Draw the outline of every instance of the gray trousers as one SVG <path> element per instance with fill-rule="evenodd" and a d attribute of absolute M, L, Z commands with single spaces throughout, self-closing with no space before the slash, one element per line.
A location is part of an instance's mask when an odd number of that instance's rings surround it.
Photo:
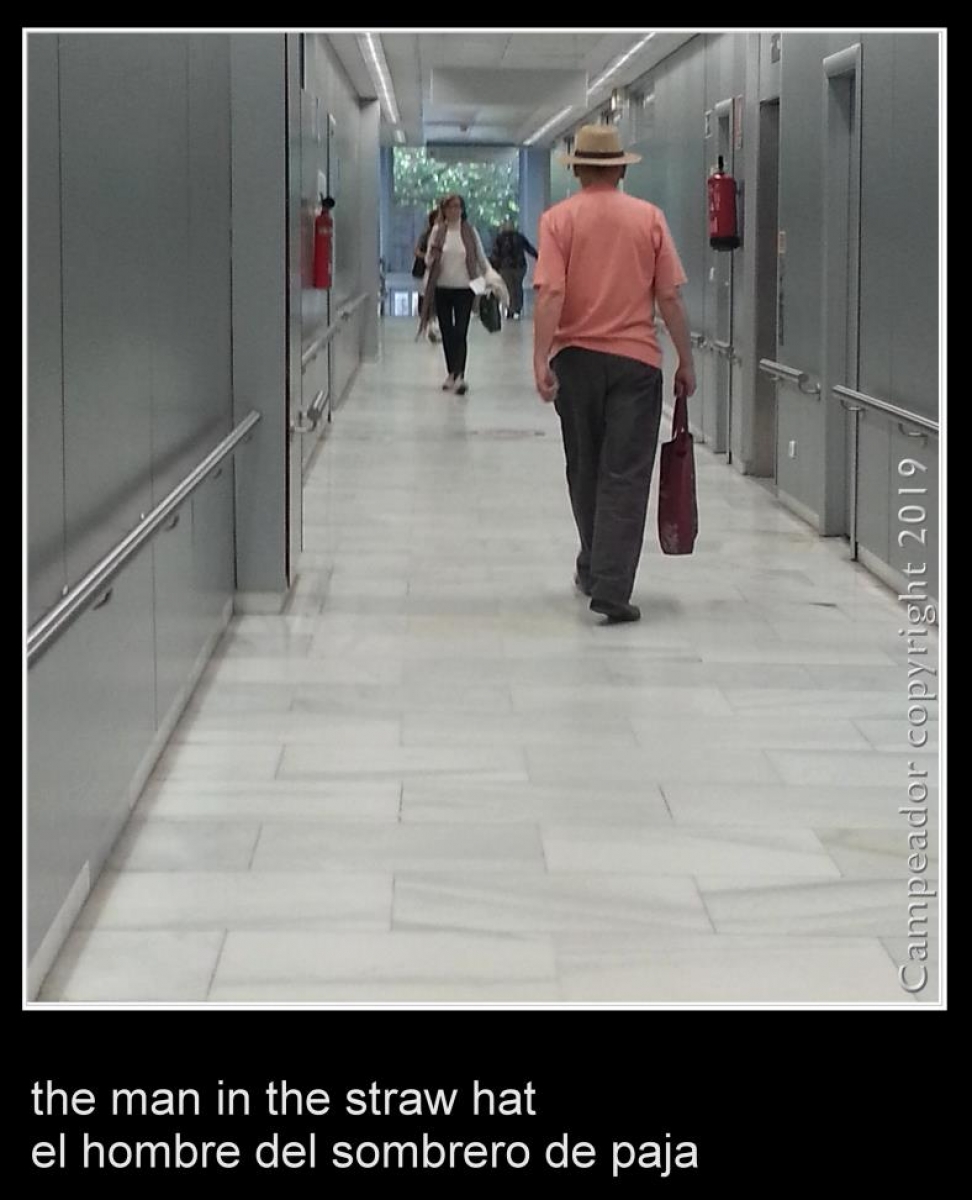
<path fill-rule="evenodd" d="M 656 452 L 662 405 L 662 373 L 659 369 L 630 358 L 570 346 L 556 355 L 551 364 L 560 386 L 554 403 L 561 421 L 569 495 L 580 539 L 577 574 L 594 598 L 624 604 L 631 596 L 642 548 L 650 482 Z"/>
<path fill-rule="evenodd" d="M 523 303 L 523 282 L 526 272 L 526 266 L 521 267 L 503 267 L 500 271 L 501 276 L 507 286 L 510 298 L 509 315 L 522 313 Z"/>

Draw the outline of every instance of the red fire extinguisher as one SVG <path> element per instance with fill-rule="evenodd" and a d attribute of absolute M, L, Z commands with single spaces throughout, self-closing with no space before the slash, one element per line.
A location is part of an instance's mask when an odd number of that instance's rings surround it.
<path fill-rule="evenodd" d="M 712 248 L 718 250 L 733 250 L 740 245 L 736 222 L 736 184 L 734 178 L 724 172 L 723 156 L 719 155 L 717 171 L 710 175 L 707 182 L 708 190 L 709 243 Z"/>
<path fill-rule="evenodd" d="M 333 223 L 329 210 L 334 207 L 335 202 L 332 198 L 321 195 L 321 210 L 315 219 L 314 230 L 313 286 L 319 289 L 329 289 L 332 285 Z"/>

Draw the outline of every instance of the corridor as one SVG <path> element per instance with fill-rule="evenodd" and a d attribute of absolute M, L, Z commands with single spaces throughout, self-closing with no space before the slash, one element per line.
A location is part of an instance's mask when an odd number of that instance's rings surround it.
<path fill-rule="evenodd" d="M 532 390 L 530 322 L 471 332 L 467 397 L 443 393 L 441 349 L 415 340 L 411 320 L 385 319 L 379 362 L 363 364 L 304 487 L 304 551 L 299 582 L 283 615 L 234 617 L 42 990 L 40 1001 L 149 1003 L 436 1002 L 513 1003 L 900 1003 L 909 999 L 896 974 L 909 955 L 907 763 L 937 771 L 937 742 L 920 756 L 907 744 L 907 671 L 901 603 L 871 575 L 848 561 L 844 539 L 824 539 L 776 503 L 771 490 L 697 445 L 700 537 L 694 556 L 668 559 L 658 552 L 653 501 L 634 598 L 644 613 L 639 625 L 604 627 L 571 586 L 575 545 L 556 415 Z M 933 979 L 919 1000 L 938 1000 Z"/>

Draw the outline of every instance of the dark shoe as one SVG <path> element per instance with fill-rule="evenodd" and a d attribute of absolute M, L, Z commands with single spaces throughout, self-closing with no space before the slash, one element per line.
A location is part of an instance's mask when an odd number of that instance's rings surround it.
<path fill-rule="evenodd" d="M 468 385 L 464 379 L 460 378 L 455 388 L 455 392 L 459 395 L 465 395 L 468 390 Z"/>
<path fill-rule="evenodd" d="M 640 620 L 641 613 L 638 607 L 629 603 L 620 603 L 596 599 L 591 599 L 590 610 L 606 617 L 606 624 L 633 622 Z"/>
<path fill-rule="evenodd" d="M 575 573 L 573 583 L 577 591 L 584 595 L 589 597 L 591 594 L 591 586 L 589 581 L 583 578 L 579 573 Z"/>

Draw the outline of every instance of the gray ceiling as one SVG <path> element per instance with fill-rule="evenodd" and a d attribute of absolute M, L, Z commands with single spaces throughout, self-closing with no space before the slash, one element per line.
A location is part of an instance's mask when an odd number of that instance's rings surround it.
<path fill-rule="evenodd" d="M 519 31 L 393 32 L 373 31 L 383 48 L 408 145 L 420 145 L 432 142 L 521 144 L 575 99 L 578 103 L 534 144 L 551 145 L 559 134 L 577 125 L 586 113 L 603 108 L 613 89 L 632 83 L 694 34 L 659 32 L 593 93 L 586 90 L 614 61 L 638 43 L 650 29 L 630 31 L 523 32 Z M 360 98 L 377 98 L 355 33 L 330 33 L 328 38 Z M 382 109 L 382 144 L 394 143 L 393 132 Z"/>

